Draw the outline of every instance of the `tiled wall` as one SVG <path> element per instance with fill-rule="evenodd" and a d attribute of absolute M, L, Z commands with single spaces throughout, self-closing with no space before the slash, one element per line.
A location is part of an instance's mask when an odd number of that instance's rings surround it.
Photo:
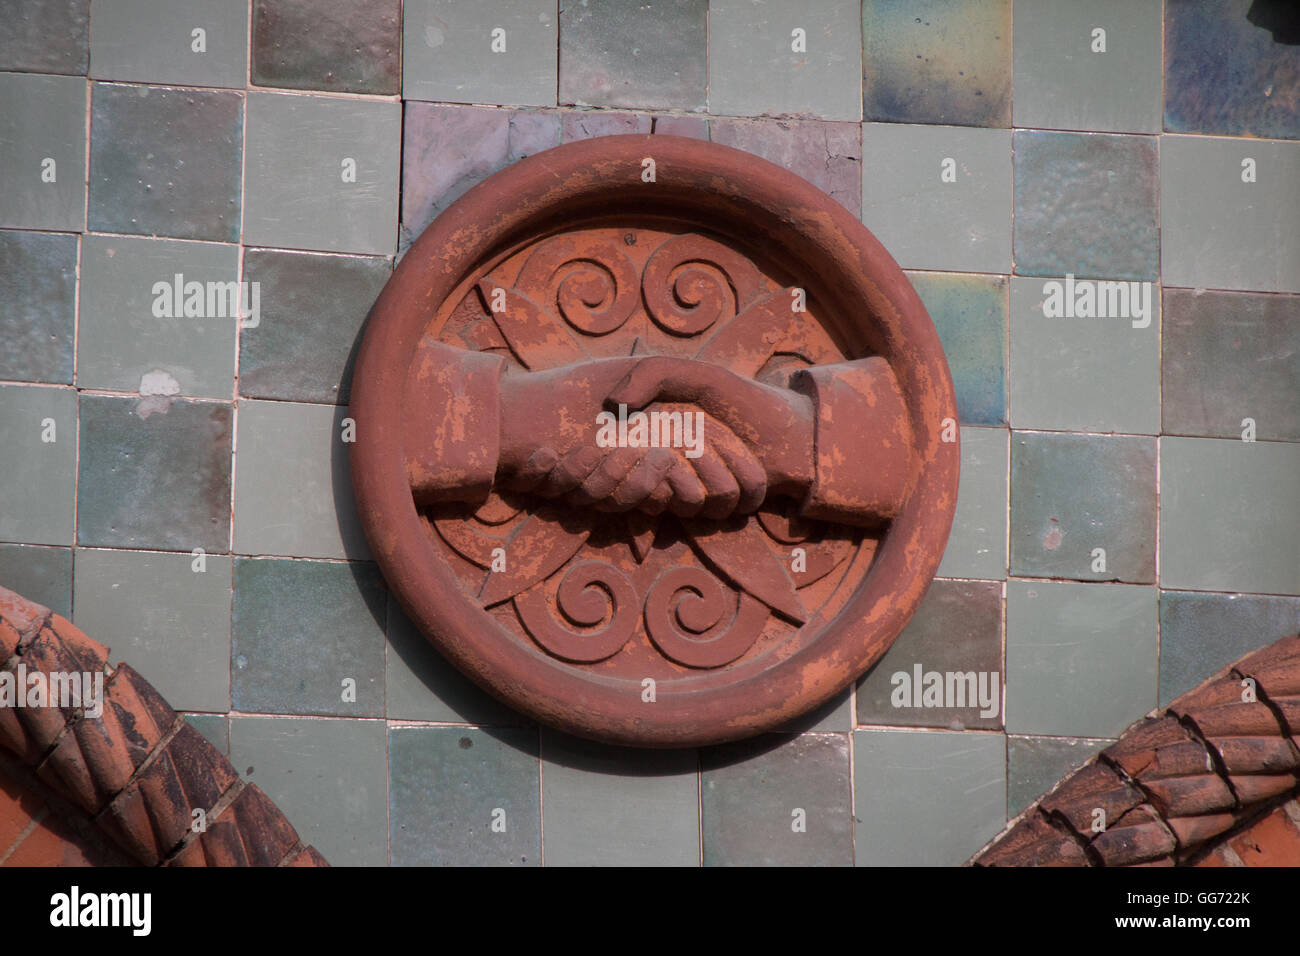
<path fill-rule="evenodd" d="M 138 668 L 285 810 L 300 831 L 335 863 L 960 863 L 1062 774 L 1135 720 L 1251 648 L 1296 630 L 1300 620 L 1300 35 L 1294 4 L 1261 0 L 765 0 L 388 0 L 17 0 L 0 20 L 0 582 L 57 609 Z M 625 131 L 676 133 L 739 147 L 790 167 L 863 217 L 912 278 L 941 332 L 958 390 L 964 462 L 956 526 L 937 581 L 909 629 L 857 689 L 785 735 L 701 752 L 619 752 L 535 728 L 475 690 L 442 663 L 397 611 L 366 551 L 351 503 L 343 441 L 350 358 L 368 308 L 408 242 L 466 188 L 515 160 L 564 141 Z M 1044 317 L 1045 282 L 1067 276 L 1152 283 L 1150 319 Z M 257 280 L 261 304 L 250 319 L 158 317 L 154 283 Z M 1006 708 L 895 707 L 895 673 L 996 674 Z"/>

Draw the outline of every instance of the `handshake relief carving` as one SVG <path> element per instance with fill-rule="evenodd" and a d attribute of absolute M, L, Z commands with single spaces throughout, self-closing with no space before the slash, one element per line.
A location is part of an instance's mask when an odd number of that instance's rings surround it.
<path fill-rule="evenodd" d="M 413 623 L 467 676 L 540 721 L 611 742 L 671 746 L 718 742 L 777 726 L 828 701 L 879 658 L 916 608 L 941 558 L 957 494 L 956 400 L 937 335 L 908 280 L 855 216 L 787 171 L 722 146 L 658 134 L 612 137 L 566 145 L 521 161 L 467 193 L 411 246 L 372 313 L 355 370 L 354 488 L 372 552 Z M 655 180 L 641 178 L 649 156 L 658 167 Z"/>
<path fill-rule="evenodd" d="M 802 516 L 869 526 L 896 514 L 906 481 L 906 416 L 896 380 L 884 359 L 870 358 L 796 370 L 787 388 L 762 383 L 710 362 L 664 356 L 597 358 L 538 372 L 512 368 L 501 356 L 425 341 L 416 380 L 424 383 L 426 407 L 449 410 L 408 453 L 408 472 L 417 502 L 481 502 L 492 489 L 532 494 L 572 506 L 610 512 L 638 511 L 718 520 L 753 513 L 771 497 L 786 496 L 800 503 Z"/>

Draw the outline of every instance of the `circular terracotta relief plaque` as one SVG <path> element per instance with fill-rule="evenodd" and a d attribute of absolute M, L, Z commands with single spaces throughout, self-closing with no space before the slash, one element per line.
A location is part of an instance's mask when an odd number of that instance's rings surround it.
<path fill-rule="evenodd" d="M 831 699 L 880 658 L 915 610 L 940 562 L 955 508 L 959 462 L 954 391 L 938 337 L 921 303 L 895 262 L 855 217 L 807 183 L 770 163 L 723 146 L 658 135 L 609 137 L 564 146 L 521 161 L 466 193 L 413 243 L 373 309 L 357 360 L 351 406 L 357 429 L 351 452 L 356 501 L 375 557 L 408 614 L 438 650 L 483 688 L 539 721 L 588 737 L 636 746 L 684 746 L 726 741 L 778 727 Z"/>

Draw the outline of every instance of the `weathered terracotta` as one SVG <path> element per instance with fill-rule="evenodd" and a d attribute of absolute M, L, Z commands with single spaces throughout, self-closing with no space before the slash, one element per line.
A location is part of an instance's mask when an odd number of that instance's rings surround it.
<path fill-rule="evenodd" d="M 1290 636 L 1250 653 L 1174 701 L 1160 713 L 1135 723 L 1113 744 L 1061 780 L 1051 792 L 1031 806 L 970 861 L 976 866 L 1300 866 L 1300 705 L 1300 636 Z"/>
<path fill-rule="evenodd" d="M 859 221 L 803 180 L 757 157 L 697 140 L 658 135 L 610 137 L 571 144 L 523 160 L 466 193 L 414 242 L 372 311 L 354 372 L 352 470 L 357 502 L 374 556 L 408 614 L 440 651 L 480 686 L 538 720 L 587 737 L 636 746 L 688 746 L 740 738 L 779 726 L 829 700 L 880 658 L 915 610 L 942 557 L 956 502 L 959 457 L 953 387 L 936 332 L 902 270 Z M 638 410 L 673 428 L 657 448 L 637 444 Z"/>
<path fill-rule="evenodd" d="M 147 866 L 326 866 L 323 856 L 304 842 L 274 803 L 253 784 L 247 784 L 214 746 L 182 718 L 141 675 L 126 664 L 109 665 L 109 651 L 59 615 L 0 586 L 0 668 L 19 686 L 53 686 L 55 677 L 96 673 L 104 677 L 98 709 L 68 702 L 58 706 L 32 706 L 0 700 L 0 838 L 0 865 L 119 865 L 125 861 Z M 37 827 L 47 816 L 58 822 Z"/>

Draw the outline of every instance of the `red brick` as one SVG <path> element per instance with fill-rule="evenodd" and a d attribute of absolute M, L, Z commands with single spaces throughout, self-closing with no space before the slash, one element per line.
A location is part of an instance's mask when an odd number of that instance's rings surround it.
<path fill-rule="evenodd" d="M 1102 808 L 1106 820 L 1117 820 L 1125 813 L 1143 802 L 1143 796 L 1131 787 L 1110 767 L 1100 762 L 1086 766 L 1060 784 L 1057 789 L 1039 804 L 1046 813 L 1057 813 L 1064 817 L 1075 830 L 1087 837 L 1091 836 L 1095 809 Z"/>
<path fill-rule="evenodd" d="M 1195 865 L 1199 867 L 1234 867 L 1238 865 L 1236 862 L 1228 857 L 1227 852 L 1223 846 L 1217 846 L 1210 853 Z"/>
<path fill-rule="evenodd" d="M 1153 860 L 1170 854 L 1178 847 L 1174 837 L 1151 809 L 1143 805 L 1130 812 L 1092 840 L 1091 846 L 1102 858 L 1108 866 L 1130 865 Z"/>
<path fill-rule="evenodd" d="M 1282 775 L 1236 775 L 1228 777 L 1242 805 L 1247 806 L 1286 792 L 1296 787 L 1296 778 L 1294 774 Z"/>
<path fill-rule="evenodd" d="M 1086 855 L 1076 839 L 1050 825 L 1038 813 L 1032 813 L 983 854 L 972 861 L 982 866 L 1083 866 L 1090 865 Z"/>
<path fill-rule="evenodd" d="M 1174 817 L 1166 820 L 1166 824 L 1176 837 L 1181 847 L 1190 847 L 1201 844 L 1231 828 L 1238 821 L 1238 816 L 1231 813 L 1218 813 L 1200 816 L 1182 817 Z"/>
<path fill-rule="evenodd" d="M 1283 807 L 1280 807 L 1228 842 L 1246 866 L 1271 866 L 1300 867 L 1300 832 Z"/>
<path fill-rule="evenodd" d="M 1236 807 L 1236 799 L 1224 780 L 1216 774 L 1202 773 L 1194 776 L 1149 780 L 1142 781 L 1161 811 L 1170 816 L 1195 816 Z"/>
<path fill-rule="evenodd" d="M 28 826 L 33 816 L 39 812 L 44 805 L 41 800 L 17 780 L 0 771 L 0 855 L 6 852 Z"/>

